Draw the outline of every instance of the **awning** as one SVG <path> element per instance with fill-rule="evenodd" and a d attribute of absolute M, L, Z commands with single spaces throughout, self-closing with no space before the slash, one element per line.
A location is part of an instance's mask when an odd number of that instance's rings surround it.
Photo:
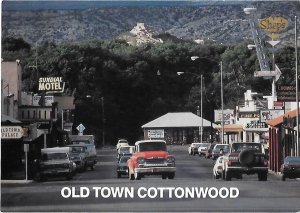
<path fill-rule="evenodd" d="M 1 114 L 1 123 L 6 123 L 17 124 L 21 124 L 22 122 L 10 116 L 3 114 Z"/>
<path fill-rule="evenodd" d="M 228 124 L 224 125 L 224 132 L 229 132 L 238 133 L 243 131 L 243 126 L 238 124 Z M 217 130 L 221 131 L 222 127 L 223 126 L 219 125 L 214 128 L 219 129 Z"/>
<path fill-rule="evenodd" d="M 297 113 L 297 110 L 292 110 L 294 111 L 290 111 L 281 116 L 278 117 L 273 119 L 266 122 L 267 124 L 274 127 L 279 125 L 283 123 L 284 119 L 284 117 L 286 117 L 295 118 Z"/>

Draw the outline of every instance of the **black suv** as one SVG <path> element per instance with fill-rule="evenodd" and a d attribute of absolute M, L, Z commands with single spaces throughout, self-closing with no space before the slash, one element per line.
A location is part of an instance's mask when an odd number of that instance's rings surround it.
<path fill-rule="evenodd" d="M 263 145 L 259 143 L 249 142 L 235 142 L 230 145 L 230 149 L 228 153 L 224 156 L 223 174 L 223 179 L 227 180 L 231 180 L 232 177 L 235 177 L 241 179 L 243 173 L 248 175 L 253 174 L 258 174 L 258 181 L 266 181 L 268 174 L 268 161 L 267 161 Z"/>

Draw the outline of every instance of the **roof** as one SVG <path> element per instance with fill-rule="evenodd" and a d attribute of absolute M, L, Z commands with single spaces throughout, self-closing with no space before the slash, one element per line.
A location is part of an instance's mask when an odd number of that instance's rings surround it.
<path fill-rule="evenodd" d="M 273 126 L 273 127 L 278 126 L 278 125 L 283 123 L 283 118 L 286 117 L 295 118 L 297 113 L 296 114 L 297 110 L 296 108 L 295 110 L 291 111 L 288 112 L 283 115 L 270 120 L 266 122 L 268 125 Z"/>
<path fill-rule="evenodd" d="M 177 113 L 168 113 L 150 122 L 143 125 L 142 128 L 154 128 L 173 127 L 197 127 L 201 126 L 202 122 L 202 118 L 190 112 L 179 112 Z M 211 122 L 205 119 L 203 119 L 203 126 L 211 126 L 212 124 Z"/>
<path fill-rule="evenodd" d="M 14 118 L 7 115 L 1 114 L 1 123 L 14 123 L 21 124 L 22 122 L 18 120 L 17 120 Z"/>
<path fill-rule="evenodd" d="M 139 145 L 141 143 L 146 143 L 157 142 L 161 142 L 166 143 L 166 141 L 162 140 L 141 140 L 136 142 L 135 141 L 135 145 Z"/>
<path fill-rule="evenodd" d="M 224 132 L 242 132 L 243 130 L 243 126 L 238 124 L 227 124 L 225 125 L 224 126 Z M 221 129 L 222 127 L 223 126 L 219 125 L 215 127 L 218 129 Z"/>

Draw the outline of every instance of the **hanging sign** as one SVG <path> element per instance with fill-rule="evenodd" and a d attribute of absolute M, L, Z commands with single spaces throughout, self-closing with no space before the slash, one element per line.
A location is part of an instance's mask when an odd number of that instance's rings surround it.
<path fill-rule="evenodd" d="M 42 92 L 63 92 L 64 90 L 65 83 L 63 82 L 62 77 L 42 77 L 40 78 L 39 79 L 38 90 Z"/>
<path fill-rule="evenodd" d="M 1 139 L 18 139 L 22 137 L 23 135 L 23 128 L 20 126 L 1 126 Z"/>

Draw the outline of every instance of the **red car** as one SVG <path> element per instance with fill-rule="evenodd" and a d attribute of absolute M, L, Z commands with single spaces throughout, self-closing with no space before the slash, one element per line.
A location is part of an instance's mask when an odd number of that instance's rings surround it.
<path fill-rule="evenodd" d="M 131 180 L 138 180 L 147 175 L 161 175 L 163 179 L 174 179 L 176 170 L 175 163 L 175 158 L 167 152 L 167 148 L 165 140 L 143 140 L 135 142 L 135 151 L 130 159 L 127 161 L 129 178 Z"/>

